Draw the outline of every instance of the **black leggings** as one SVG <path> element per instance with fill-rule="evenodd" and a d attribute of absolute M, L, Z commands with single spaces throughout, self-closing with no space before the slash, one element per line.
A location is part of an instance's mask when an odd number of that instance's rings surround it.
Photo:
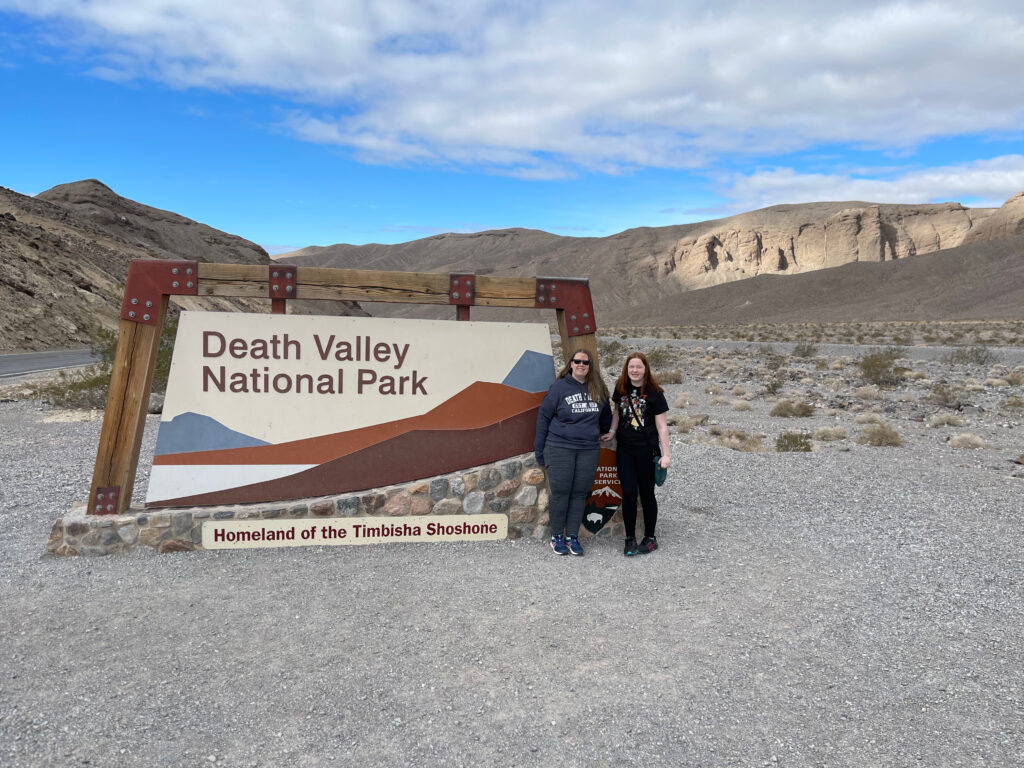
<path fill-rule="evenodd" d="M 622 507 L 626 537 L 636 537 L 637 501 L 638 494 L 643 508 L 644 526 L 645 536 L 654 537 L 658 510 L 655 492 L 653 453 L 649 448 L 639 448 L 625 447 L 620 444 L 617 450 L 617 468 L 623 494 Z"/>

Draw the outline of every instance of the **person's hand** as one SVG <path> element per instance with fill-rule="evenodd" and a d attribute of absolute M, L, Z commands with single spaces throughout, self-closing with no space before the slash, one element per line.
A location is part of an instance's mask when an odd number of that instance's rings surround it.
<path fill-rule="evenodd" d="M 671 461 L 670 462 L 670 457 L 662 455 L 660 459 L 660 467 L 663 469 L 668 469 L 670 465 Z"/>
<path fill-rule="evenodd" d="M 615 433 L 611 431 L 605 433 L 600 436 L 600 442 L 610 442 L 613 438 Z"/>

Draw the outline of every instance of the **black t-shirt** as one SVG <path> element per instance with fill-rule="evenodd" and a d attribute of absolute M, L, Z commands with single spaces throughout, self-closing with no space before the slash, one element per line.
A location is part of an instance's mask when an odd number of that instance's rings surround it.
<path fill-rule="evenodd" d="M 616 436 L 621 445 L 633 447 L 646 447 L 656 452 L 660 452 L 658 435 L 655 423 L 655 416 L 666 413 L 669 409 L 663 393 L 650 390 L 641 395 L 639 388 L 628 385 L 627 394 L 623 395 L 616 390 L 613 394 L 612 399 L 618 408 L 619 418 Z"/>

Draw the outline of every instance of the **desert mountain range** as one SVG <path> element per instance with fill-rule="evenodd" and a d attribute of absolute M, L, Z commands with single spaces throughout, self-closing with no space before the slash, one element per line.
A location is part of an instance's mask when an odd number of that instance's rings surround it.
<path fill-rule="evenodd" d="M 997 208 L 973 209 L 954 203 L 931 205 L 883 205 L 859 202 L 833 202 L 775 206 L 718 220 L 657 228 L 636 228 L 603 238 L 563 237 L 535 230 L 513 229 L 467 234 L 446 234 L 394 245 L 309 247 L 278 258 L 299 265 L 395 270 L 590 278 L 599 325 L 740 322 L 791 322 L 839 320 L 990 319 L 1024 317 L 1024 192 Z M 271 257 L 256 244 L 189 219 L 121 197 L 95 179 L 60 185 L 31 198 L 0 187 L 0 350 L 33 350 L 86 344 L 93 325 L 115 328 L 128 264 L 132 258 L 166 258 L 269 265 Z M 370 304 L 371 313 L 397 316 L 450 317 L 449 308 Z M 359 305 L 313 302 L 290 306 L 290 311 L 361 313 Z M 175 302 L 184 307 L 229 308 L 227 300 L 176 297 Z M 473 309 L 474 318 L 528 319 L 529 312 Z M 268 301 L 242 304 L 253 311 L 268 311 Z"/>
<path fill-rule="evenodd" d="M 122 198 L 97 180 L 87 180 L 57 186 L 31 198 L 0 186 L 0 350 L 36 350 L 87 345 L 94 326 L 116 329 L 129 262 L 138 258 L 183 259 L 221 263 L 270 264 L 268 253 L 259 245 L 176 214 Z M 183 308 L 226 309 L 242 306 L 255 311 L 269 311 L 269 302 L 175 296 L 174 303 Z M 352 304 L 317 302 L 317 311 L 363 312 Z"/>
<path fill-rule="evenodd" d="M 738 322 L 734 307 L 744 307 L 745 322 L 779 322 L 779 301 L 745 300 L 749 278 L 786 275 L 785 279 L 757 282 L 756 292 L 762 299 L 786 286 L 791 301 L 785 313 L 795 322 L 801 315 L 806 284 L 827 297 L 824 305 L 841 304 L 857 315 L 856 302 L 868 299 L 860 320 L 906 318 L 906 301 L 886 290 L 870 296 L 853 294 L 844 285 L 847 275 L 900 275 L 908 265 L 927 254 L 948 253 L 952 257 L 911 267 L 912 274 L 940 272 L 930 286 L 938 300 L 918 308 L 938 314 L 928 319 L 952 319 L 941 298 L 955 296 L 980 254 L 1003 253 L 1006 271 L 1014 265 L 1021 248 L 1005 245 L 1024 233 L 1024 193 L 1019 193 L 997 209 L 970 209 L 956 203 L 929 205 L 883 205 L 859 202 L 831 202 L 775 206 L 718 220 L 669 227 L 632 229 L 604 238 L 562 237 L 534 230 L 514 229 L 468 234 L 445 234 L 396 245 L 338 245 L 308 248 L 277 257 L 292 264 L 335 267 L 554 276 L 584 276 L 590 279 L 599 324 L 710 322 Z M 974 307 L 957 300 L 957 318 L 1021 316 L 1022 304 L 1006 305 L 978 297 Z M 1013 285 L 1024 287 L 1000 267 L 986 262 L 983 273 L 991 290 L 1005 296 Z M 369 305 L 370 312 L 409 315 L 416 311 L 396 304 L 387 308 Z M 859 263 L 863 269 L 832 274 L 830 268 Z M 508 312 L 473 310 L 481 315 L 508 316 Z M 707 296 L 701 289 L 723 287 Z"/>

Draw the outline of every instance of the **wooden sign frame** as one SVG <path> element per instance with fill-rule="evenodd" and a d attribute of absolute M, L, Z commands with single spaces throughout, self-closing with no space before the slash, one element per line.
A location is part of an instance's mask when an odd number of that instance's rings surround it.
<path fill-rule="evenodd" d="M 87 508 L 88 515 L 123 514 L 130 506 L 163 323 L 170 296 L 180 295 L 270 299 L 272 313 L 285 314 L 288 299 L 396 302 L 455 306 L 457 320 L 470 320 L 470 306 L 541 308 L 555 310 L 565 360 L 581 349 L 589 352 L 596 371 L 600 373 L 596 342 L 596 324 L 588 279 L 579 278 L 511 277 L 465 274 L 444 274 L 302 267 L 287 265 L 246 265 L 164 260 L 133 260 L 130 265 L 121 312 L 119 334 Z"/>

